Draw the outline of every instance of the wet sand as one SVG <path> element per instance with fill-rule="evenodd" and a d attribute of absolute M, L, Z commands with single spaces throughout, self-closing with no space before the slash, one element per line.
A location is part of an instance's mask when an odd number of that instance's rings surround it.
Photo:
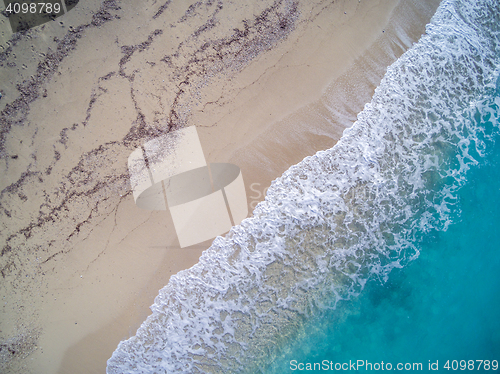
<path fill-rule="evenodd" d="M 193 265 L 210 242 L 180 249 L 169 212 L 140 210 L 133 202 L 126 160 L 133 150 L 153 138 L 182 127 L 196 125 L 207 162 L 232 162 L 242 169 L 250 210 L 263 198 L 266 187 L 287 168 L 319 150 L 332 147 L 372 95 L 387 67 L 418 39 L 439 2 L 435 1 L 418 2 L 378 1 L 256 2 L 243 5 L 219 2 L 143 2 L 106 0 L 84 2 L 63 17 L 24 33 L 10 35 L 5 18 L 0 25 L 0 112 L 0 215 L 1 265 L 0 370 L 7 372 L 38 373 L 101 373 L 118 342 L 131 336 L 147 316 L 154 297 L 174 273 Z"/>

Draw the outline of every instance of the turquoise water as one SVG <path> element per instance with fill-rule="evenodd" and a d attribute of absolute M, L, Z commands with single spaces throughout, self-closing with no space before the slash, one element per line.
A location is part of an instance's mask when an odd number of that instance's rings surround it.
<path fill-rule="evenodd" d="M 422 371 L 428 371 L 429 362 L 438 363 L 440 372 L 449 372 L 444 367 L 447 361 L 457 360 L 458 369 L 462 360 L 500 360 L 500 142 L 497 142 L 490 155 L 479 168 L 469 173 L 467 183 L 458 193 L 461 214 L 457 211 L 453 220 L 457 222 L 444 232 L 435 232 L 423 241 L 419 258 L 403 269 L 394 270 L 386 283 L 370 282 L 359 296 L 307 326 L 305 336 L 287 349 L 284 355 L 264 372 L 269 373 L 300 372 L 298 363 L 321 363 L 325 360 L 335 363 L 347 363 L 360 360 L 376 363 L 391 363 L 395 371 L 397 363 L 422 363 Z M 475 372 L 499 372 L 494 370 L 477 370 L 479 362 L 475 362 Z M 359 371 L 367 371 L 361 365 Z M 340 324 L 339 314 L 343 315 Z"/>
<path fill-rule="evenodd" d="M 372 99 L 336 145 L 293 166 L 271 184 L 264 201 L 257 206 L 252 215 L 205 251 L 196 265 L 173 276 L 156 298 L 150 315 L 134 336 L 120 344 L 108 362 L 107 373 L 275 373 L 296 372 L 300 363 L 320 363 L 326 359 L 334 365 L 360 360 L 371 362 L 374 371 L 382 364 L 422 364 L 422 370 L 437 362 L 441 372 L 448 359 L 451 371 L 464 360 L 488 360 L 490 371 L 499 356 L 499 287 L 498 224 L 500 115 L 500 4 L 497 0 L 443 1 L 428 27 L 426 35 L 390 67 Z"/>

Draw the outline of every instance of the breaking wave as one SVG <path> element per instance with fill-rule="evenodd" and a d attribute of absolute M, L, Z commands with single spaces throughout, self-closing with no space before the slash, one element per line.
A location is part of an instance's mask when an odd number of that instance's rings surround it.
<path fill-rule="evenodd" d="M 500 45 L 500 3 L 496 0 L 487 0 L 461 4 L 457 1 L 443 1 L 428 27 L 426 35 L 390 67 L 371 101 L 359 115 L 358 119 L 333 148 L 304 159 L 273 182 L 264 201 L 257 206 L 253 216 L 232 229 L 224 238 L 218 237 L 195 266 L 172 277 L 156 298 L 150 315 L 133 337 L 120 343 L 108 362 L 107 373 L 144 373 L 167 372 L 206 373 L 262 373 L 281 348 L 293 339 L 309 318 L 360 293 L 368 280 L 376 278 L 385 283 L 392 269 L 403 267 L 419 256 L 419 243 L 434 230 L 446 230 L 456 212 L 456 190 L 467 182 L 468 170 L 486 156 L 499 131 L 500 83 L 499 73 Z"/>

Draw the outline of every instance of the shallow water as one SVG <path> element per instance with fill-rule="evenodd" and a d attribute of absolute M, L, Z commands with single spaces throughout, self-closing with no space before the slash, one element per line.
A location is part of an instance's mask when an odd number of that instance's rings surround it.
<path fill-rule="evenodd" d="M 481 204 L 491 208 L 494 204 L 481 201 L 499 178 L 495 172 L 500 106 L 499 60 L 500 54 L 500 5 L 494 0 L 461 4 L 457 1 L 443 1 L 422 39 L 389 68 L 373 98 L 335 147 L 307 158 L 273 182 L 265 201 L 257 206 L 253 216 L 236 227 L 224 238 L 217 238 L 194 267 L 175 275 L 157 297 L 152 312 L 133 338 L 121 343 L 108 363 L 108 373 L 129 372 L 283 372 L 290 369 L 289 362 L 367 360 L 371 362 L 422 363 L 450 360 L 498 360 L 498 326 L 493 317 L 498 315 L 498 277 L 494 277 L 496 238 L 478 234 L 496 218 L 482 219 L 487 213 L 477 213 Z"/>
<path fill-rule="evenodd" d="M 395 269 L 385 284 L 376 281 L 368 282 L 360 296 L 317 318 L 308 325 L 302 338 L 283 350 L 282 355 L 272 366 L 265 369 L 265 373 L 280 373 L 300 371 L 299 364 L 320 363 L 325 368 L 361 360 L 359 371 L 366 371 L 366 362 L 396 369 L 399 363 L 416 370 L 413 364 L 422 364 L 422 371 L 429 371 L 429 363 L 438 363 L 440 371 L 445 371 L 445 363 L 460 368 L 474 360 L 475 371 L 487 372 L 478 360 L 490 360 L 492 372 L 494 361 L 500 359 L 500 292 L 500 254 L 498 250 L 500 239 L 500 206 L 496 203 L 500 198 L 500 142 L 497 142 L 490 155 L 480 168 L 469 173 L 467 185 L 459 191 L 458 196 L 461 213 L 457 212 L 452 224 L 446 232 L 437 232 L 425 238 L 421 245 L 421 253 L 418 259 L 403 269 Z"/>

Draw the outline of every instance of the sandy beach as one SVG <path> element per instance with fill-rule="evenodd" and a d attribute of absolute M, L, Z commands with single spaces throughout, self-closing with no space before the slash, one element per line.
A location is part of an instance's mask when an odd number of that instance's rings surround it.
<path fill-rule="evenodd" d="M 244 4 L 206 1 L 91 1 L 81 2 L 65 16 L 25 32 L 12 34 L 7 18 L 1 17 L 0 32 L 0 226 L 1 254 L 0 371 L 16 373 L 105 373 L 106 362 L 120 341 L 131 337 L 148 315 L 153 299 L 172 275 L 195 264 L 211 241 L 180 249 L 170 212 L 138 209 L 132 197 L 127 159 L 132 151 L 149 140 L 186 126 L 196 126 L 207 162 L 229 162 L 241 167 L 250 211 L 264 198 L 265 189 L 290 166 L 318 151 L 332 147 L 372 95 L 388 67 L 422 35 L 439 2 L 434 0 L 404 2 L 395 0 L 313 1 L 258 1 Z"/>

